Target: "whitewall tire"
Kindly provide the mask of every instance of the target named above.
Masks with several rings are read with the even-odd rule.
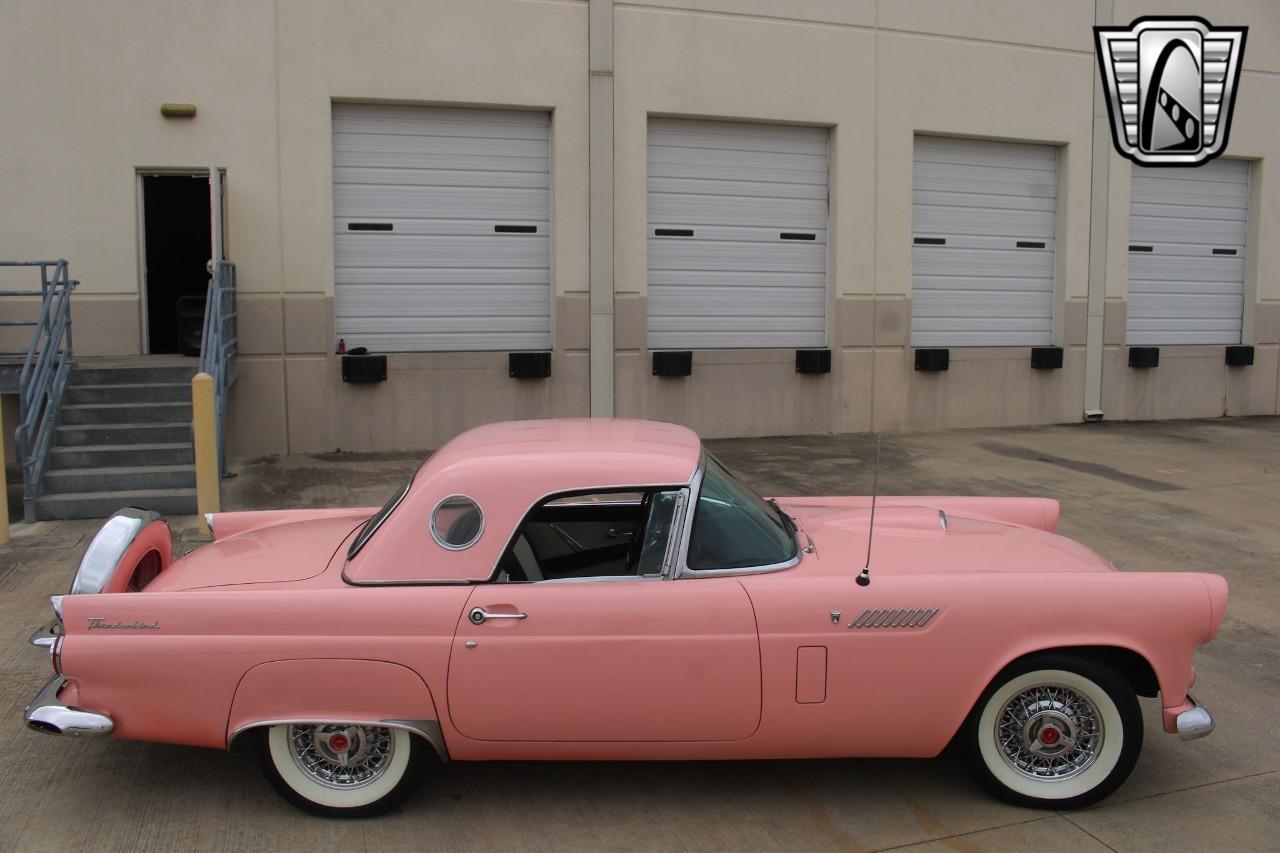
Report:
[[[260,764],[271,785],[290,803],[310,813],[339,817],[363,817],[384,813],[404,801],[418,782],[429,748],[423,740],[400,728],[355,725],[343,723],[319,723],[262,727],[255,731]]]
[[[1084,807],[1107,797],[1125,781],[1136,763],[1143,737],[1141,714],[1134,689],[1112,666],[1090,657],[1051,653],[1023,659],[1004,669],[983,694],[959,733],[961,751],[977,778],[1001,798],[1025,806],[1061,809]]]

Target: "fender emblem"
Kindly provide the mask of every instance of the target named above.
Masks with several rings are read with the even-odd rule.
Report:
[[[88,630],[102,629],[121,630],[158,630],[159,626],[158,621],[149,623],[137,621],[131,622],[108,622],[102,617],[88,617]]]

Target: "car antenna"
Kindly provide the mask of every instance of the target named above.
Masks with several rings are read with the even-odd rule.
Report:
[[[868,530],[868,537],[866,561],[863,568],[856,578],[856,583],[860,586],[868,586],[870,582],[870,566],[877,496],[878,467],[879,467],[882,436],[877,434],[876,456],[873,471],[872,496],[870,520]]]

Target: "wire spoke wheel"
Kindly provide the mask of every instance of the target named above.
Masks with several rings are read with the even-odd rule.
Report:
[[[403,802],[421,777],[430,748],[426,741],[412,735],[402,727],[353,722],[302,722],[292,724],[284,723],[263,727],[256,734],[260,764],[269,781],[284,798],[296,806],[312,813],[340,817],[361,817],[384,812]]]
[[[363,787],[379,779],[389,769],[395,750],[395,742],[389,728],[328,724],[324,725],[290,725],[287,734],[292,758],[299,768],[322,785],[339,789],[349,789]]]
[[[1084,655],[1048,652],[1021,658],[1000,671],[978,700],[958,735],[962,755],[978,779],[999,797],[1018,805],[1053,809],[1078,808],[1099,802],[1122,784],[1134,767],[1143,741],[1142,717],[1133,685],[1107,661]]]
[[[1070,779],[1086,771],[1097,759],[1104,741],[1105,728],[1098,710],[1087,698],[1063,685],[1041,684],[1021,692],[1006,702],[997,715],[996,734],[1005,762],[1016,771],[1033,780],[1054,781]]]

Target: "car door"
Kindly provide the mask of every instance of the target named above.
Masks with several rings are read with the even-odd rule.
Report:
[[[448,679],[448,704],[451,720],[459,732],[472,739],[511,741],[608,742],[725,741],[748,738],[759,725],[761,705],[760,654],[753,607],[740,582],[734,577],[673,581],[662,575],[563,579],[477,585],[470,595],[453,642]]]
[[[467,603],[467,614],[478,608],[494,615],[477,624],[464,614],[455,637],[450,664],[448,702],[453,725],[465,736],[483,740],[526,741],[688,741],[745,739],[755,731],[760,719],[760,651],[751,605],[739,581],[730,577],[692,581],[642,580],[548,582],[476,586]]]

